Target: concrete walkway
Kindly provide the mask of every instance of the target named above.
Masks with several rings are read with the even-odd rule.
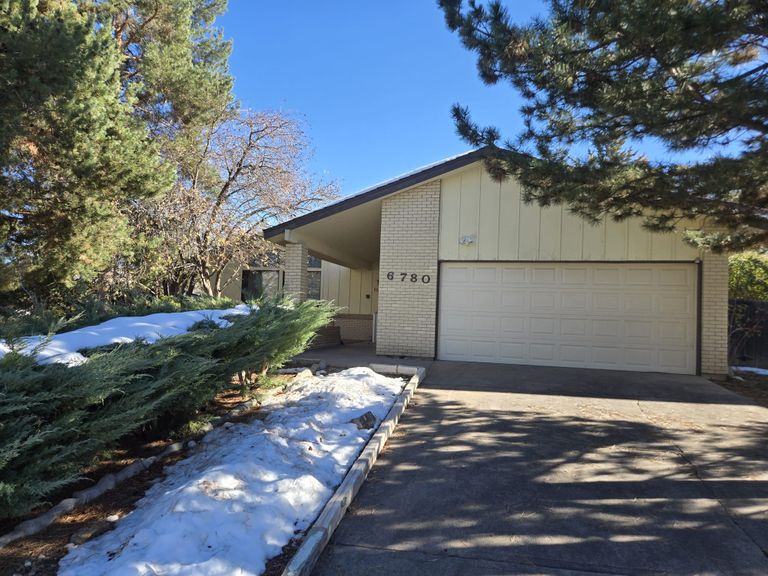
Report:
[[[293,361],[305,364],[316,363],[323,359],[330,368],[347,368],[361,366],[368,366],[372,364],[382,364],[416,366],[428,368],[434,362],[430,359],[407,357],[408,356],[376,355],[375,344],[371,343],[353,343],[349,344],[318,349],[310,349],[295,357]]]
[[[583,370],[434,362],[424,384],[313,573],[317,575],[375,575],[632,574],[768,574],[768,411],[703,379],[694,377]]]

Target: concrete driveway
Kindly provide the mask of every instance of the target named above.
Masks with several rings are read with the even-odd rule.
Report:
[[[700,377],[551,368],[434,362],[427,379],[314,571],[314,575],[374,575],[631,574],[768,574],[768,411]]]

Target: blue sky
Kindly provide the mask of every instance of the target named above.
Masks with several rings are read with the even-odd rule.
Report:
[[[453,102],[469,105],[477,121],[497,125],[505,136],[514,136],[521,126],[517,112],[521,100],[509,85],[484,86],[476,74],[474,57],[462,47],[457,36],[449,31],[434,0],[392,0],[385,2],[343,0],[323,1],[295,0],[268,1],[230,0],[228,13],[217,22],[234,44],[230,65],[235,81],[235,95],[247,108],[281,110],[303,120],[314,151],[310,169],[318,175],[338,181],[344,196],[418,167],[467,150],[469,146],[457,136],[449,113]],[[526,21],[542,10],[538,2],[515,3],[514,16]]]

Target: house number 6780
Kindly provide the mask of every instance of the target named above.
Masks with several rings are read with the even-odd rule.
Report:
[[[387,280],[394,280],[398,277],[401,282],[411,281],[409,282],[415,283],[420,281],[425,284],[429,283],[431,279],[429,275],[425,274],[420,277],[415,273],[402,272],[396,273],[392,271],[389,271],[386,276]]]

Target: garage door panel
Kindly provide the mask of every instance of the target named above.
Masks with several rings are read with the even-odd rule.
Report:
[[[499,344],[499,361],[503,363],[526,363],[528,357],[527,350],[527,344],[519,341],[501,341]]]
[[[471,342],[470,349],[472,356],[482,361],[486,359],[485,361],[490,361],[498,356],[498,344],[496,341],[480,340],[475,340]]]
[[[557,347],[553,344],[544,342],[532,342],[529,349],[531,359],[546,362],[554,362],[556,358],[555,352]]]
[[[623,349],[615,346],[609,346],[591,345],[591,359],[593,364],[597,366],[609,367],[614,368],[623,365],[624,359]]]
[[[471,329],[474,334],[483,336],[498,337],[499,335],[499,321],[498,317],[492,316],[473,316],[471,320]]]
[[[617,313],[621,311],[621,302],[622,304],[621,294],[616,292],[596,292],[592,294],[592,311],[596,313]]]
[[[591,323],[592,327],[592,335],[596,338],[611,338],[613,339],[622,337],[622,323],[620,320],[600,319],[593,319]]]
[[[555,318],[535,317],[535,316],[530,319],[530,333],[532,337],[549,336],[554,336],[558,328],[558,324],[559,324]]]
[[[623,323],[625,335],[628,339],[636,339],[647,340],[653,337],[653,333],[654,321],[646,320],[626,319]]]
[[[567,268],[562,270],[562,284],[566,286],[585,285],[588,283],[589,275],[589,269],[585,267],[581,268]]]
[[[560,356],[564,364],[576,364],[585,365],[588,363],[590,356],[590,350],[588,346],[580,345],[562,344],[560,347]]]
[[[472,310],[486,310],[495,311],[499,309],[500,301],[499,295],[497,290],[471,290],[471,297],[467,300],[472,303]]]
[[[692,282],[691,275],[691,271],[686,269],[667,269],[663,270],[659,270],[658,285],[661,287],[684,287],[689,286]]]
[[[447,335],[459,335],[471,331],[472,328],[471,323],[471,316],[466,314],[461,314],[457,312],[457,313],[445,317],[442,322],[441,331]]]
[[[505,337],[519,336],[526,333],[526,318],[517,316],[506,316],[500,318],[501,329],[500,336]]]
[[[561,293],[560,303],[561,304],[560,308],[563,313],[574,313],[585,312],[589,310],[589,296],[587,292],[575,291],[566,291]]]
[[[473,277],[473,281],[476,285],[491,284],[496,285],[498,280],[497,277],[499,273],[498,269],[495,267],[492,268],[488,267],[479,267],[474,270]]]
[[[693,298],[683,294],[662,294],[657,297],[658,301],[658,308],[659,312],[665,315],[686,316],[690,314],[693,309]]]
[[[471,284],[473,269],[468,266],[451,266],[453,267],[441,269],[441,277],[445,280],[447,285],[451,285],[463,283],[466,284]]]
[[[459,339],[446,336],[442,338],[440,343],[441,353],[447,357],[458,360],[471,360],[471,358],[467,356],[466,351],[467,343],[465,339]]]
[[[534,284],[551,285],[557,283],[557,269],[553,267],[548,267],[544,268],[538,267],[534,267],[531,272],[532,282]]]
[[[530,301],[532,310],[541,310],[549,312],[555,310],[557,306],[558,296],[558,292],[532,292]]]
[[[653,349],[645,348],[629,348],[629,347],[624,350],[624,362],[628,365],[644,370],[653,370],[656,363],[656,354]]]
[[[656,324],[658,329],[657,333],[660,340],[664,340],[668,344],[685,346],[685,344],[691,340],[693,336],[691,333],[690,327],[685,323],[670,321],[660,321]]]
[[[652,286],[654,282],[654,268],[633,268],[626,270],[625,281],[627,287],[643,287]]]
[[[514,291],[507,289],[502,289],[501,298],[501,311],[523,311],[528,310],[528,304],[530,297],[528,290],[522,289]]]
[[[527,268],[523,267],[516,267],[504,266],[502,269],[502,284],[528,284]]]
[[[625,315],[638,315],[642,316],[654,314],[654,302],[655,298],[653,293],[625,293],[623,300],[623,311]]]
[[[614,267],[607,268],[603,267],[597,267],[593,269],[593,284],[601,286],[609,285],[616,286],[621,286],[621,270]]]
[[[466,303],[471,299],[471,291],[468,287],[456,286],[451,286],[441,291],[440,296],[441,299],[447,307],[453,310],[462,310],[467,308]]]
[[[588,319],[584,318],[561,318],[560,323],[560,335],[566,337],[572,336],[585,337],[588,335],[589,325],[590,323]]]
[[[443,263],[441,269],[438,357],[444,359],[690,373],[695,373],[696,315],[696,267],[690,263],[672,264],[580,264],[558,263],[552,265],[504,263]]]
[[[683,371],[685,367],[691,362],[690,353],[686,350],[663,349],[659,351],[659,364],[664,370],[672,372]]]

